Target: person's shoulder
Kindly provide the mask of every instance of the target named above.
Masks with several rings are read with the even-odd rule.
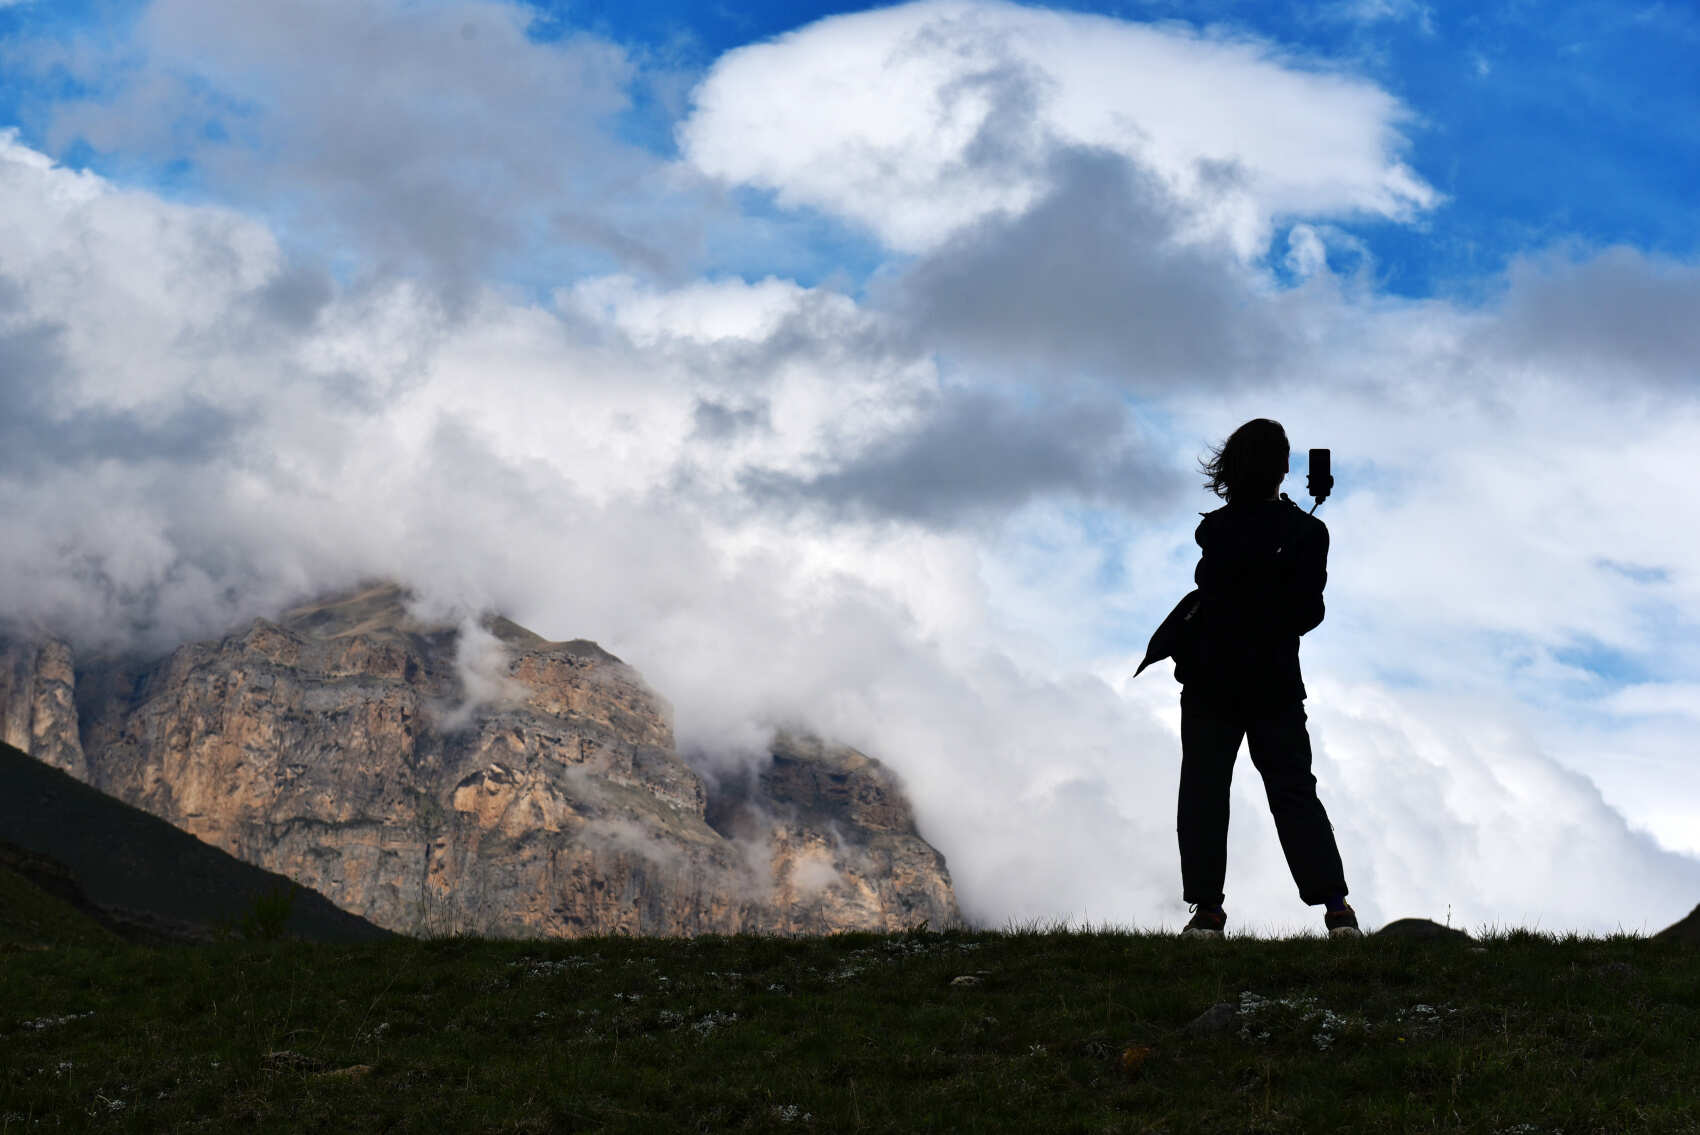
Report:
[[[1325,521],[1302,508],[1283,493],[1282,499],[1288,510],[1289,519],[1295,518],[1302,534],[1319,537],[1325,541],[1328,537],[1328,530]]]

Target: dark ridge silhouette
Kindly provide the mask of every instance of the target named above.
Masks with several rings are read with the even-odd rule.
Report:
[[[1700,904],[1689,915],[1654,935],[1653,939],[1700,945]]]
[[[211,941],[222,927],[239,923],[265,897],[284,890],[294,899],[283,929],[288,936],[311,941],[344,942],[394,938],[394,934],[336,906],[321,894],[281,876],[243,862],[156,817],[106,795],[8,745],[0,744],[0,841],[12,845],[7,870],[129,940],[148,943]]]

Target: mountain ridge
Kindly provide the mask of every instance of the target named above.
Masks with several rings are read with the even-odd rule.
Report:
[[[0,855],[6,866],[125,939],[154,943],[210,940],[220,925],[237,923],[263,896],[281,890],[293,896],[284,932],[306,940],[337,942],[379,940],[393,935],[338,907],[328,898],[281,875],[248,864],[158,818],[99,791],[13,747],[0,742],[0,848],[9,843],[26,854]]]
[[[749,777],[707,780],[678,756],[668,707],[634,669],[589,640],[550,641],[498,615],[451,621],[418,615],[405,588],[386,581],[311,601],[213,640],[183,644],[163,657],[75,659],[65,643],[14,643],[4,649],[0,715],[40,748],[39,758],[244,860],[294,878],[380,926],[403,933],[458,931],[505,936],[573,936],[598,933],[819,932],[947,924],[961,920],[943,857],[920,837],[896,776],[872,757],[804,736],[779,733]],[[716,829],[709,814],[738,820]],[[709,797],[735,792],[735,807]]]

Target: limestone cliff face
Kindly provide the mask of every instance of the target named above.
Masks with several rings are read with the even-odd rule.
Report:
[[[72,651],[65,643],[52,639],[38,642],[24,641],[0,643],[0,740],[61,770],[86,781],[88,772],[80,742],[73,696],[74,676]]]
[[[779,907],[820,919],[834,919],[863,925],[912,926],[928,921],[935,929],[959,917],[942,855],[916,836],[913,815],[895,779],[882,764],[850,748],[826,745],[816,738],[777,737],[767,766],[719,781],[707,815],[715,829],[750,846],[767,848]],[[783,923],[761,928],[784,929]]]
[[[0,686],[0,714],[11,737],[27,691],[29,742],[19,747],[252,863],[294,878],[380,926],[399,931],[524,936],[834,931],[946,924],[960,918],[942,856],[921,839],[894,777],[867,756],[804,739],[780,738],[767,764],[716,787],[716,796],[675,750],[668,708],[631,668],[588,641],[549,642],[501,618],[456,627],[423,623],[409,614],[403,591],[388,584],[260,621],[219,641],[185,645],[163,660],[89,663],[77,671],[73,713],[69,650],[26,667],[13,647],[10,685]]]

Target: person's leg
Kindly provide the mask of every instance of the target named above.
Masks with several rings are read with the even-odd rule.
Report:
[[[1311,771],[1312,756],[1303,704],[1297,701],[1248,714],[1247,728],[1250,757],[1264,780],[1266,794],[1284,853],[1303,902],[1316,906],[1347,893],[1341,860],[1328,816],[1316,793],[1316,780]]]
[[[1182,759],[1177,817],[1177,829],[1183,877],[1183,901],[1209,908],[1220,907],[1224,897],[1230,785],[1233,767],[1245,730],[1234,714],[1221,705],[1184,690],[1181,702]]]

